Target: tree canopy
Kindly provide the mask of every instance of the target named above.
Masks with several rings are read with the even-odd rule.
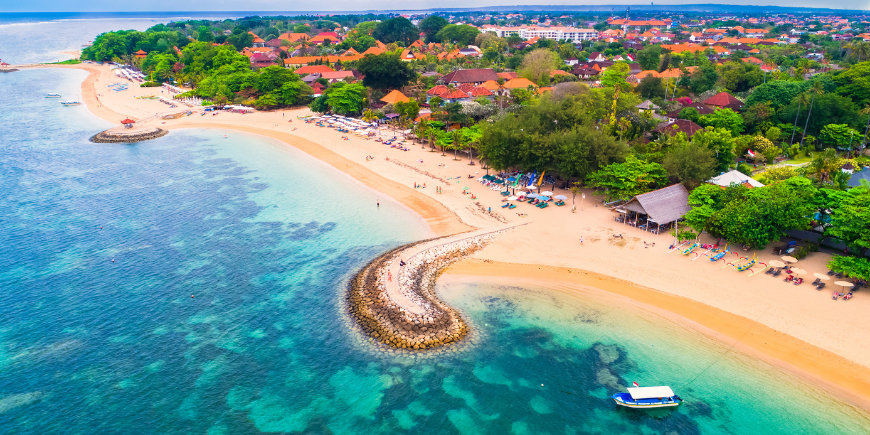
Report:
[[[372,36],[384,43],[403,42],[406,46],[418,38],[419,30],[407,19],[403,17],[396,17],[380,22],[372,32]]]
[[[366,86],[381,90],[392,89],[398,89],[406,85],[411,82],[416,78],[416,74],[407,62],[403,62],[398,55],[387,53],[377,55],[368,54],[357,63],[357,70],[364,75],[363,84]]]

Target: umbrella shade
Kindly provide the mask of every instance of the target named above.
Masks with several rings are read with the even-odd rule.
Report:
[[[798,261],[797,259],[791,256],[785,256],[781,257],[784,261],[789,263],[793,263]]]
[[[548,196],[552,196],[553,194],[553,192],[549,191],[545,191],[540,193],[543,195]]]
[[[830,278],[830,277],[824,274],[820,273],[814,273],[813,275],[817,278],[821,279],[822,280],[829,280]]]
[[[791,269],[792,273],[799,275],[803,275],[807,274],[807,271],[799,268],[793,268]]]
[[[557,195],[553,197],[558,200],[565,200],[568,198],[564,195]]]
[[[781,262],[783,261],[776,260],[772,260],[768,262],[771,266],[780,268],[785,266],[785,263]]]
[[[854,284],[850,282],[844,281],[838,281],[833,283],[836,285],[838,285],[844,287],[849,287],[849,288],[854,286]]]

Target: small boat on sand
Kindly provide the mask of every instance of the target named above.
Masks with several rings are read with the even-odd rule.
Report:
[[[64,106],[76,106],[81,104],[81,102],[77,101],[61,101],[60,103]]]
[[[679,396],[675,394],[669,386],[657,386],[653,387],[647,387],[627,388],[628,393],[617,393],[612,396],[617,405],[633,408],[647,409],[678,406],[682,400]]]
[[[47,93],[45,96],[45,98],[60,98],[61,96],[60,94],[56,93]]]

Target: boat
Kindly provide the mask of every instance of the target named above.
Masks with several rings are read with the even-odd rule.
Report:
[[[77,101],[61,101],[60,103],[64,106],[76,106],[81,104],[81,102]]]
[[[45,96],[45,98],[60,98],[61,96],[60,94],[56,93],[47,93]]]
[[[642,409],[647,409],[679,406],[682,401],[680,397],[674,393],[669,386],[656,386],[654,387],[645,387],[627,388],[628,393],[617,393],[612,396],[617,405],[631,408]]]

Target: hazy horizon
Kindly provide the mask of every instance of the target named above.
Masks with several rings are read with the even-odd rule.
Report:
[[[439,2],[386,0],[381,2],[363,2],[341,0],[329,3],[329,7],[319,4],[314,7],[295,7],[289,10],[287,1],[271,0],[252,0],[244,2],[244,10],[267,12],[325,12],[330,11],[355,12],[400,10],[404,11],[417,10],[463,8],[546,6],[571,7],[581,8],[591,6],[650,6],[646,3],[634,1],[587,1],[582,4],[572,5],[563,0],[523,0],[517,3],[494,0],[480,0],[472,1],[444,0]],[[241,10],[239,1],[221,0],[187,0],[180,8],[178,0],[153,0],[147,4],[136,5],[147,9],[118,11],[118,2],[107,0],[82,0],[72,3],[67,0],[35,0],[0,7],[0,13],[9,12],[149,12],[236,12]],[[671,0],[650,2],[650,4],[667,6],[672,5],[700,4],[746,6],[769,6],[841,10],[848,9],[857,11],[870,10],[870,0],[846,0],[837,3],[836,8],[820,7],[817,1],[801,0],[796,1],[782,0],[767,1],[762,4],[757,0],[751,0],[727,2],[716,2]]]

